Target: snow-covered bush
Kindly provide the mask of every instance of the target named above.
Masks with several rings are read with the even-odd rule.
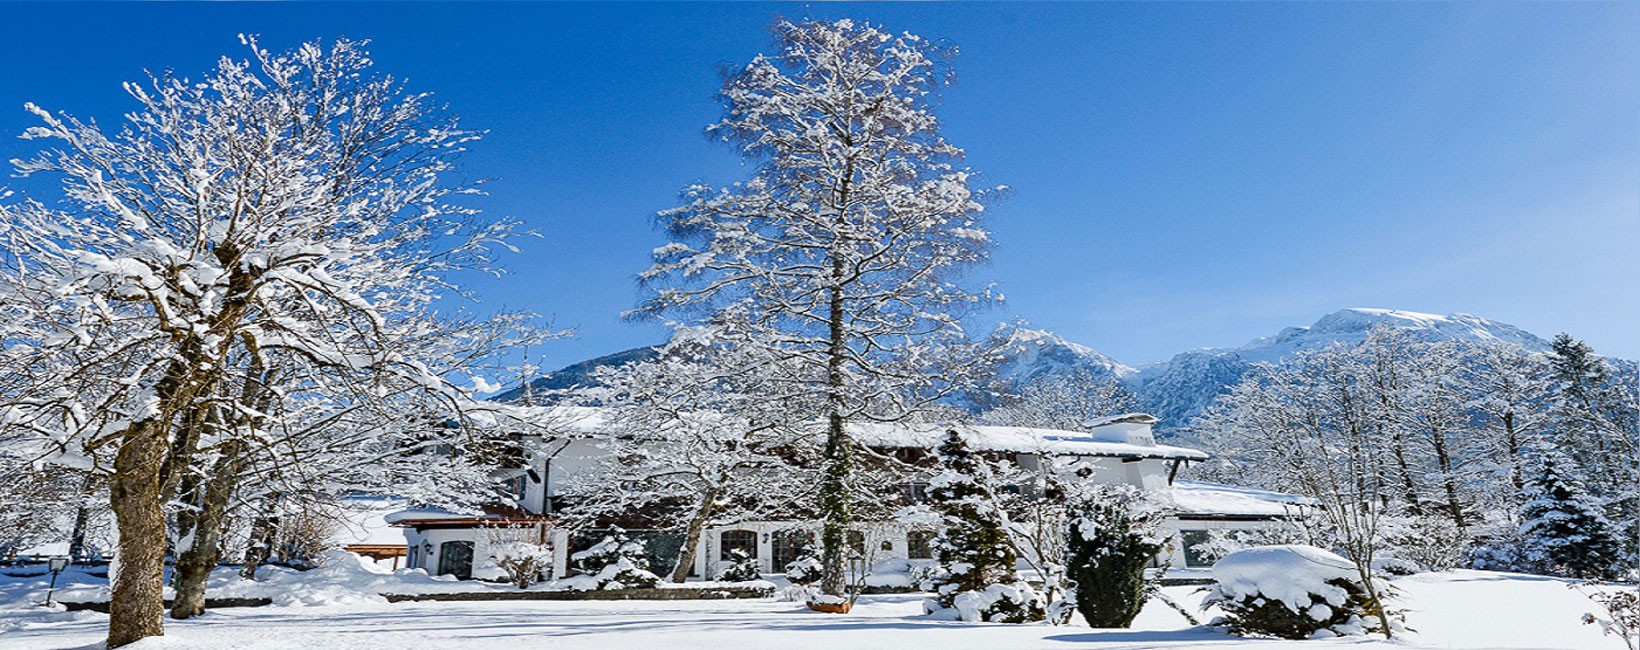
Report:
[[[1203,609],[1217,605],[1227,615],[1220,621],[1234,634],[1300,639],[1378,632],[1381,603],[1374,602],[1362,584],[1358,569],[1350,560],[1316,547],[1299,545],[1284,545],[1248,549],[1230,554],[1216,563],[1213,569],[1214,584],[1208,587]],[[1388,594],[1390,588],[1386,583],[1374,586],[1377,594]]]
[[[1390,575],[1411,573],[1419,570],[1446,571],[1456,567],[1463,558],[1466,542],[1466,534],[1446,515],[1425,515],[1385,516],[1382,524],[1384,540],[1392,556],[1380,562]],[[1413,565],[1408,568],[1392,561],[1397,560]]]
[[[1045,599],[1028,583],[1022,580],[1007,584],[992,584],[981,590],[971,590],[958,593],[953,599],[952,609],[959,620],[974,622],[1026,623],[1044,620],[1046,608]]]
[[[1148,501],[1134,486],[1092,486],[1074,500],[1066,534],[1066,572],[1074,587],[1076,607],[1090,626],[1104,628],[1129,627],[1155,589],[1155,581],[1146,579],[1146,568],[1168,543],[1159,530],[1167,511]]]
[[[803,585],[808,585],[819,581],[822,576],[823,567],[819,559],[812,555],[806,554],[789,563],[784,567],[787,579],[794,584]]]
[[[739,548],[729,550],[726,558],[718,563],[715,573],[715,580],[730,582],[742,582],[760,580],[760,572],[756,559]]]
[[[1627,650],[1640,650],[1640,587],[1606,589],[1607,583],[1595,581],[1567,586],[1583,593],[1601,608],[1601,614],[1585,613],[1582,620],[1587,625],[1599,625],[1604,635],[1617,637],[1626,644]]]
[[[543,572],[550,569],[552,561],[551,547],[542,541],[540,532],[534,526],[502,526],[485,529],[485,539],[490,561],[508,576],[508,581],[523,589],[527,588],[538,579]]]
[[[635,588],[651,588],[660,582],[660,578],[648,570],[647,551],[641,542],[630,540],[622,529],[614,528],[611,533],[595,546],[571,555],[571,561],[576,570],[582,574],[562,581],[572,589],[593,590]]]

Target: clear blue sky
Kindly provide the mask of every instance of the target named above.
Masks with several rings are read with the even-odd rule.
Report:
[[[118,86],[152,68],[198,74],[223,54],[243,56],[236,33],[258,33],[276,49],[314,38],[370,38],[380,70],[409,78],[414,89],[432,91],[488,136],[464,161],[467,174],[494,179],[485,210],[523,219],[544,235],[507,260],[515,275],[477,284],[482,306],[534,309],[579,334],[546,350],[548,367],[659,340],[661,331],[617,318],[637,297],[633,278],[661,240],[650,219],[692,181],[728,182],[747,173],[727,147],[706,141],[701,130],[717,116],[718,66],[743,62],[769,45],[766,28],[775,16],[855,17],[959,44],[958,84],[942,98],[947,134],[988,181],[1017,189],[991,216],[999,248],[980,278],[997,280],[1009,298],[995,319],[1021,317],[1135,365],[1190,348],[1235,345],[1350,305],[1475,313],[1546,335],[1567,329],[1604,353],[1640,359],[1640,5],[1630,4],[677,4],[0,4],[0,134],[0,160],[26,155],[35,145],[9,137],[33,122],[20,108],[25,100],[111,123],[131,105]]]

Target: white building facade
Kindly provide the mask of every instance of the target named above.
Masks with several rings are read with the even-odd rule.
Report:
[[[911,449],[933,451],[949,430],[956,430],[975,452],[1009,460],[1030,473],[1050,462],[1054,467],[1076,466],[1087,482],[1132,485],[1173,505],[1164,529],[1174,541],[1170,556],[1160,561],[1179,568],[1211,564],[1198,548],[1215,532],[1263,529],[1300,513],[1304,501],[1294,496],[1177,479],[1180,471],[1189,464],[1207,460],[1209,455],[1194,449],[1158,444],[1151,430],[1157,419],[1147,414],[1126,414],[1089,423],[1087,432],[981,425],[856,425],[849,434],[860,445],[880,450]],[[560,407],[551,409],[559,435],[536,441],[542,450],[523,467],[504,476],[520,508],[476,516],[413,509],[388,516],[388,521],[404,529],[408,550],[405,566],[462,578],[499,579],[502,575],[489,559],[487,529],[502,525],[528,528],[553,550],[552,579],[567,576],[575,541],[568,530],[555,525],[554,505],[580,474],[599,471],[611,454],[604,445],[609,433],[596,409]],[[705,529],[697,546],[690,576],[709,580],[734,549],[754,558],[763,574],[778,574],[818,539],[818,521],[753,521]],[[903,574],[916,566],[933,563],[930,544],[938,531],[931,526],[891,522],[862,523],[849,539],[859,570],[880,569],[886,574]],[[632,531],[635,536],[646,535],[659,560],[675,558],[682,535],[667,531]],[[919,500],[919,484],[912,480],[903,485],[908,504]],[[882,586],[896,586],[891,578]]]

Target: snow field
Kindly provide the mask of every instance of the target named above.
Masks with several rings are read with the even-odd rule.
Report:
[[[859,648],[867,649],[1014,650],[1053,648],[1108,650],[1225,649],[1426,648],[1524,650],[1616,650],[1621,644],[1578,620],[1589,604],[1560,580],[1500,573],[1457,571],[1396,579],[1413,633],[1393,642],[1361,637],[1307,641],[1282,641],[1231,637],[1215,629],[1194,627],[1162,603],[1152,600],[1130,630],[1096,630],[1078,626],[977,624],[935,620],[920,615],[922,595],[865,596],[851,615],[839,616],[808,612],[801,604],[770,599],[722,601],[515,601],[382,604],[358,602],[320,606],[220,609],[186,622],[167,621],[168,637],[143,641],[132,648],[264,650],[278,648],[330,648],[438,650],[644,648],[656,650],[783,650]],[[13,601],[0,610],[0,648],[22,650],[89,647],[100,642],[107,621],[104,615],[50,611]],[[1195,587],[1169,587],[1165,593],[1192,610],[1203,596]]]

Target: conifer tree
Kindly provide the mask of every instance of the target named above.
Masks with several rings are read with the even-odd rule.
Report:
[[[1165,548],[1166,540],[1159,536],[1164,511],[1147,506],[1138,491],[1130,486],[1097,486],[1072,502],[1073,512],[1067,531],[1067,572],[1075,587],[1075,606],[1090,626],[1098,628],[1125,628],[1130,626],[1156,585],[1145,578],[1145,568]]]
[[[1611,577],[1619,562],[1620,546],[1610,523],[1597,500],[1591,496],[1577,477],[1574,462],[1556,449],[1543,448],[1538,450],[1536,471],[1528,478],[1524,503],[1521,510],[1521,559],[1525,568],[1541,573],[1586,579]]]
[[[1030,587],[1017,580],[1016,569],[1017,556],[1009,540],[1004,513],[997,506],[989,484],[990,472],[983,460],[974,454],[956,431],[950,430],[938,450],[944,471],[931,479],[927,493],[933,507],[941,516],[944,529],[934,545],[943,573],[935,580],[935,603],[940,608],[955,608],[964,620],[982,620],[998,622],[1023,622],[1041,620],[1045,617],[1045,604]]]
[[[1562,448],[1567,450],[1596,501],[1617,529],[1630,565],[1640,563],[1640,484],[1640,420],[1634,386],[1625,386],[1613,364],[1595,353],[1588,344],[1562,332],[1551,343],[1550,362],[1553,380],[1559,392],[1552,416]]]

